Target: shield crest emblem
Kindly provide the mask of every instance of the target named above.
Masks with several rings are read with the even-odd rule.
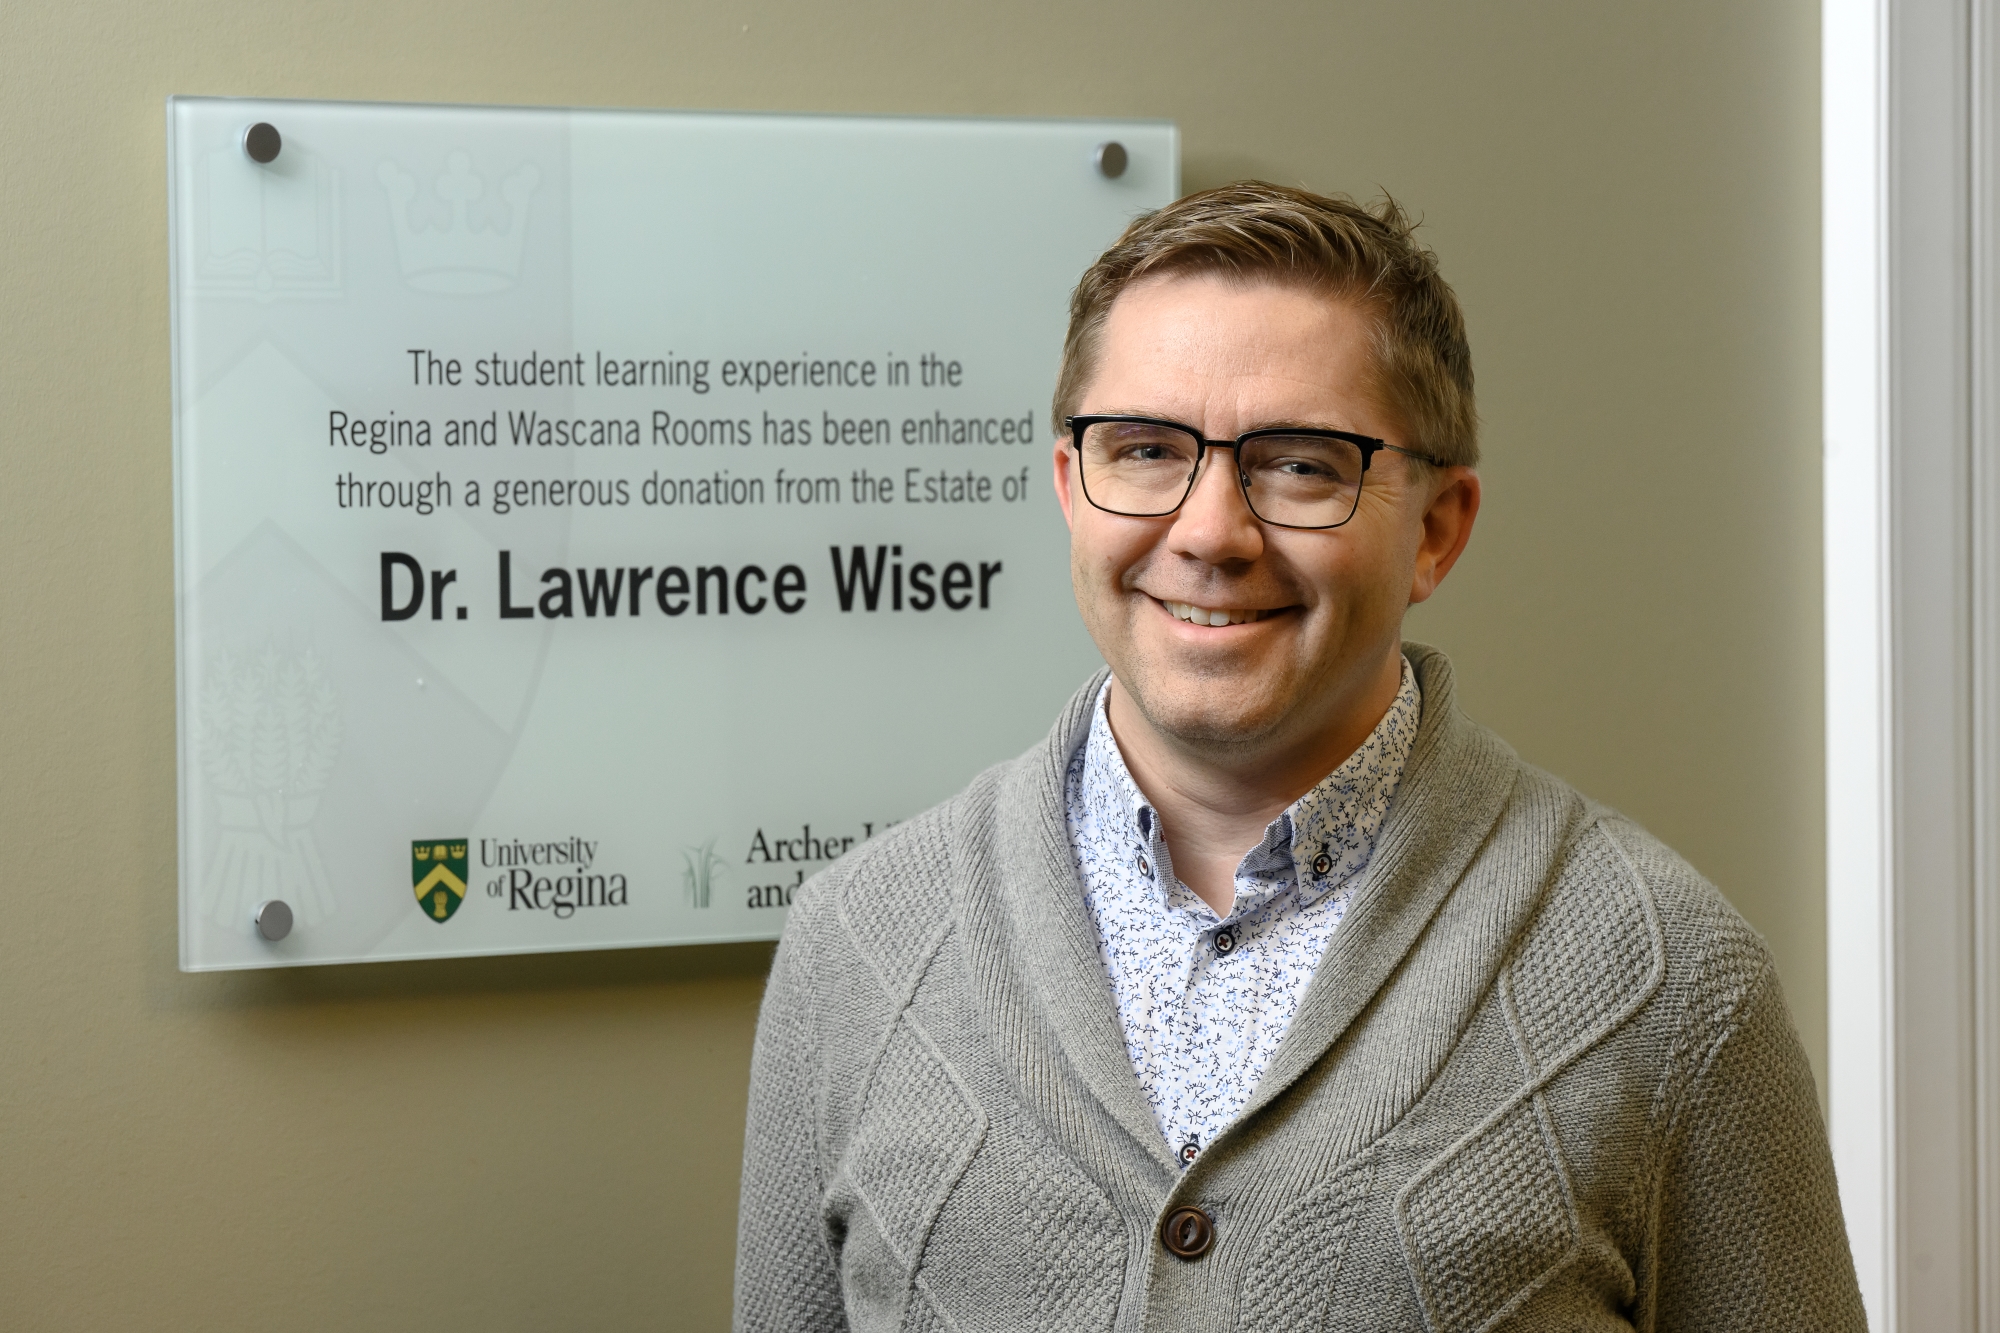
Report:
[[[412,845],[412,872],[415,898],[427,918],[441,923],[454,915],[465,898],[468,848],[466,839],[432,839],[415,841]]]

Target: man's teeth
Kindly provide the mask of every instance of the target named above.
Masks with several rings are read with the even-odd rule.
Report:
[[[1176,618],[1198,625],[1220,626],[1253,622],[1261,618],[1265,612],[1258,609],[1239,609],[1235,610],[1206,608],[1185,603],[1167,601],[1162,602]]]

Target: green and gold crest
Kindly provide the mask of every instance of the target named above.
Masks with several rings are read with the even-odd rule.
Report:
[[[412,845],[414,894],[425,915],[430,919],[440,922],[447,920],[457,911],[466,894],[467,842],[463,839],[416,840]]]

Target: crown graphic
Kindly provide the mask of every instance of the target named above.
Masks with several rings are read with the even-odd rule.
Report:
[[[420,225],[419,216],[437,212],[426,199],[420,209],[417,180],[391,161],[380,162],[376,175],[389,195],[401,272],[410,285],[422,291],[462,295],[493,293],[511,287],[518,276],[527,229],[527,203],[540,182],[539,170],[526,164],[500,182],[500,196],[507,206],[506,227],[473,225],[470,207],[484,196],[487,183],[471,169],[470,154],[458,150],[448,156],[445,172],[435,181],[434,194],[449,212],[446,225]]]

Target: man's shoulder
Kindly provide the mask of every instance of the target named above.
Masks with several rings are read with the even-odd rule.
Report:
[[[1499,735],[1460,714],[1450,724],[1449,768],[1485,770],[1481,788],[1494,794],[1492,824],[1474,818],[1458,835],[1481,838],[1489,865],[1502,860],[1541,878],[1540,900],[1530,916],[1543,932],[1558,931],[1585,957],[1616,934],[1642,933],[1667,953],[1685,956],[1728,952],[1761,962],[1768,955],[1763,941],[1713,884],[1682,856],[1632,818],[1582,793],[1563,779],[1525,761]],[[1469,802],[1432,802],[1433,817],[1470,816]]]
[[[979,856],[989,842],[1001,790],[1034,760],[1033,753],[986,768],[953,796],[889,827],[806,881],[795,895],[785,934],[809,937],[817,950],[864,957],[887,980],[927,953],[950,920],[966,877],[960,873],[968,856]]]
[[[887,962],[887,971],[900,976],[913,959],[924,957],[951,920],[961,895],[1000,884],[997,861],[1019,856],[1032,841],[1062,827],[1060,788],[1068,757],[1088,725],[1091,707],[1108,673],[1101,670],[1074,693],[1045,738],[1015,758],[987,767],[949,798],[883,831],[804,883],[795,896],[785,934]]]
[[[1566,808],[1550,877],[1533,914],[1510,951],[1508,974],[1518,1002],[1531,995],[1555,1022],[1555,1009],[1591,1010],[1604,1019],[1635,1017],[1644,1009],[1674,1028],[1721,1026],[1775,976],[1767,944],[1715,886],[1680,855],[1630,817],[1580,795],[1554,777],[1523,765],[1516,800],[1560,803]]]
[[[1594,831],[1615,851],[1626,874],[1642,888],[1658,918],[1668,971],[1665,986],[1685,1003],[1720,1011],[1734,1011],[1759,985],[1776,976],[1768,944],[1717,887],[1674,850],[1629,817],[1601,806],[1592,806]]]

